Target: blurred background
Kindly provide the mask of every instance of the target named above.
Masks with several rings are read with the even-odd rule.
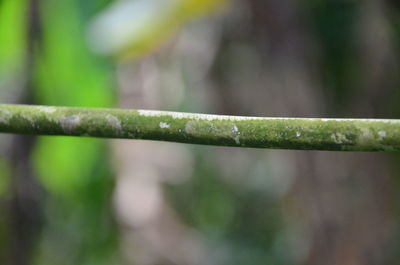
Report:
[[[165,265],[246,264],[397,264],[400,256],[400,156],[395,154],[265,150],[202,146],[146,141],[4,135],[0,135],[0,263],[13,265],[50,264],[104,265],[109,264]],[[135,108],[254,116],[400,118],[400,6],[398,1],[311,0],[58,0],[0,0],[0,103],[15,103],[71,106]]]

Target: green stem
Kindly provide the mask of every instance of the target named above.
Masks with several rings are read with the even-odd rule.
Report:
[[[9,133],[43,135],[58,135],[157,140],[196,144],[245,147],[308,150],[366,151],[400,152],[400,120],[358,119],[321,119],[299,118],[269,118],[228,116],[142,110],[108,109],[62,107],[18,105],[0,105],[0,132]]]

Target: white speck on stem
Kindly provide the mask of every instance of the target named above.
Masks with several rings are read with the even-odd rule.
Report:
[[[41,106],[40,108],[39,106],[39,110],[40,112],[49,113],[53,113],[57,110],[56,109],[55,107],[47,106]]]
[[[168,123],[164,122],[160,122],[159,125],[160,128],[162,129],[166,129],[170,128],[170,125]]]
[[[301,136],[301,132],[296,132],[296,137],[300,137]]]
[[[108,122],[116,131],[116,132],[120,133],[122,130],[122,128],[121,123],[119,119],[112,115],[108,114],[107,116],[106,114],[106,118]]]
[[[233,125],[232,128],[232,133],[236,134],[240,134],[238,127],[235,125]]]
[[[185,133],[191,134],[193,131],[193,123],[195,122],[191,121],[188,121],[186,124],[184,129]]]
[[[237,136],[234,137],[234,139],[236,144],[239,145],[240,143],[240,136],[239,138],[240,132],[237,126],[234,124],[231,129],[232,133]]]
[[[364,129],[362,132],[362,136],[366,139],[371,139],[373,136],[371,132],[367,129]]]
[[[388,136],[387,135],[386,131],[379,131],[378,134],[381,141],[384,137]]]
[[[69,133],[73,132],[80,124],[81,120],[81,117],[78,115],[71,115],[64,118],[60,121],[60,124],[65,133]]]
[[[334,142],[338,144],[342,144],[348,141],[348,140],[344,134],[338,133],[333,133],[332,135],[331,133],[331,137],[334,141]]]

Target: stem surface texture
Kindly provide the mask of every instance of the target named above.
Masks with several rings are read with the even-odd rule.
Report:
[[[56,135],[157,140],[185,143],[225,146],[303,150],[360,151],[371,151],[400,152],[400,120],[376,119],[337,119],[303,118],[270,118],[215,115],[143,110],[115,109],[85,108],[0,104],[0,132],[6,133],[42,135]]]

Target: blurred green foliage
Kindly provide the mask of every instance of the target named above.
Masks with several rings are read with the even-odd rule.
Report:
[[[36,143],[32,160],[41,183],[48,194],[44,207],[46,222],[34,255],[34,264],[117,264],[117,244],[118,230],[112,213],[111,198],[114,182],[110,167],[110,151],[103,140],[60,137],[40,137]],[[39,41],[34,44],[33,76],[32,85],[35,104],[66,106],[107,107],[115,106],[115,82],[113,74],[114,66],[112,61],[97,56],[89,49],[86,34],[89,21],[112,2],[108,0],[81,1],[77,0],[37,1],[40,26],[35,32]],[[31,2],[26,0],[2,0],[0,6],[0,92],[4,99],[14,100],[12,95],[19,92],[15,90],[26,69],[27,57],[29,52],[27,48],[28,28],[30,23],[27,19]],[[222,1],[170,1],[167,13],[160,9],[153,15],[149,25],[144,25],[143,34],[136,35],[134,41],[142,44],[130,47],[130,52],[139,55],[148,52],[191,17],[206,13]],[[6,158],[0,161],[0,193],[3,198],[9,193],[7,184],[11,173]],[[0,234],[2,244],[7,244],[7,237],[12,236],[1,229]],[[7,228],[7,223],[0,223],[1,228]],[[20,92],[24,89],[21,85]]]
[[[37,264],[111,264],[116,250],[116,228],[112,216],[110,197],[113,187],[113,181],[108,162],[109,152],[103,140],[41,137],[37,142],[33,157],[41,182],[50,195],[46,209],[47,219],[52,221],[46,227],[38,255]],[[110,107],[114,105],[115,98],[111,73],[112,66],[110,62],[100,59],[89,51],[84,36],[87,22],[107,1],[78,1],[63,0],[59,1],[41,1],[42,40],[37,48],[35,66],[35,99],[38,104],[68,106]],[[65,253],[66,248],[70,253]]]
[[[0,2],[0,71],[0,97],[3,97],[8,94],[13,92],[10,84],[14,84],[24,70],[24,65],[26,42],[25,26],[27,22],[25,14],[26,6],[26,0],[19,0],[13,1],[8,0]]]

